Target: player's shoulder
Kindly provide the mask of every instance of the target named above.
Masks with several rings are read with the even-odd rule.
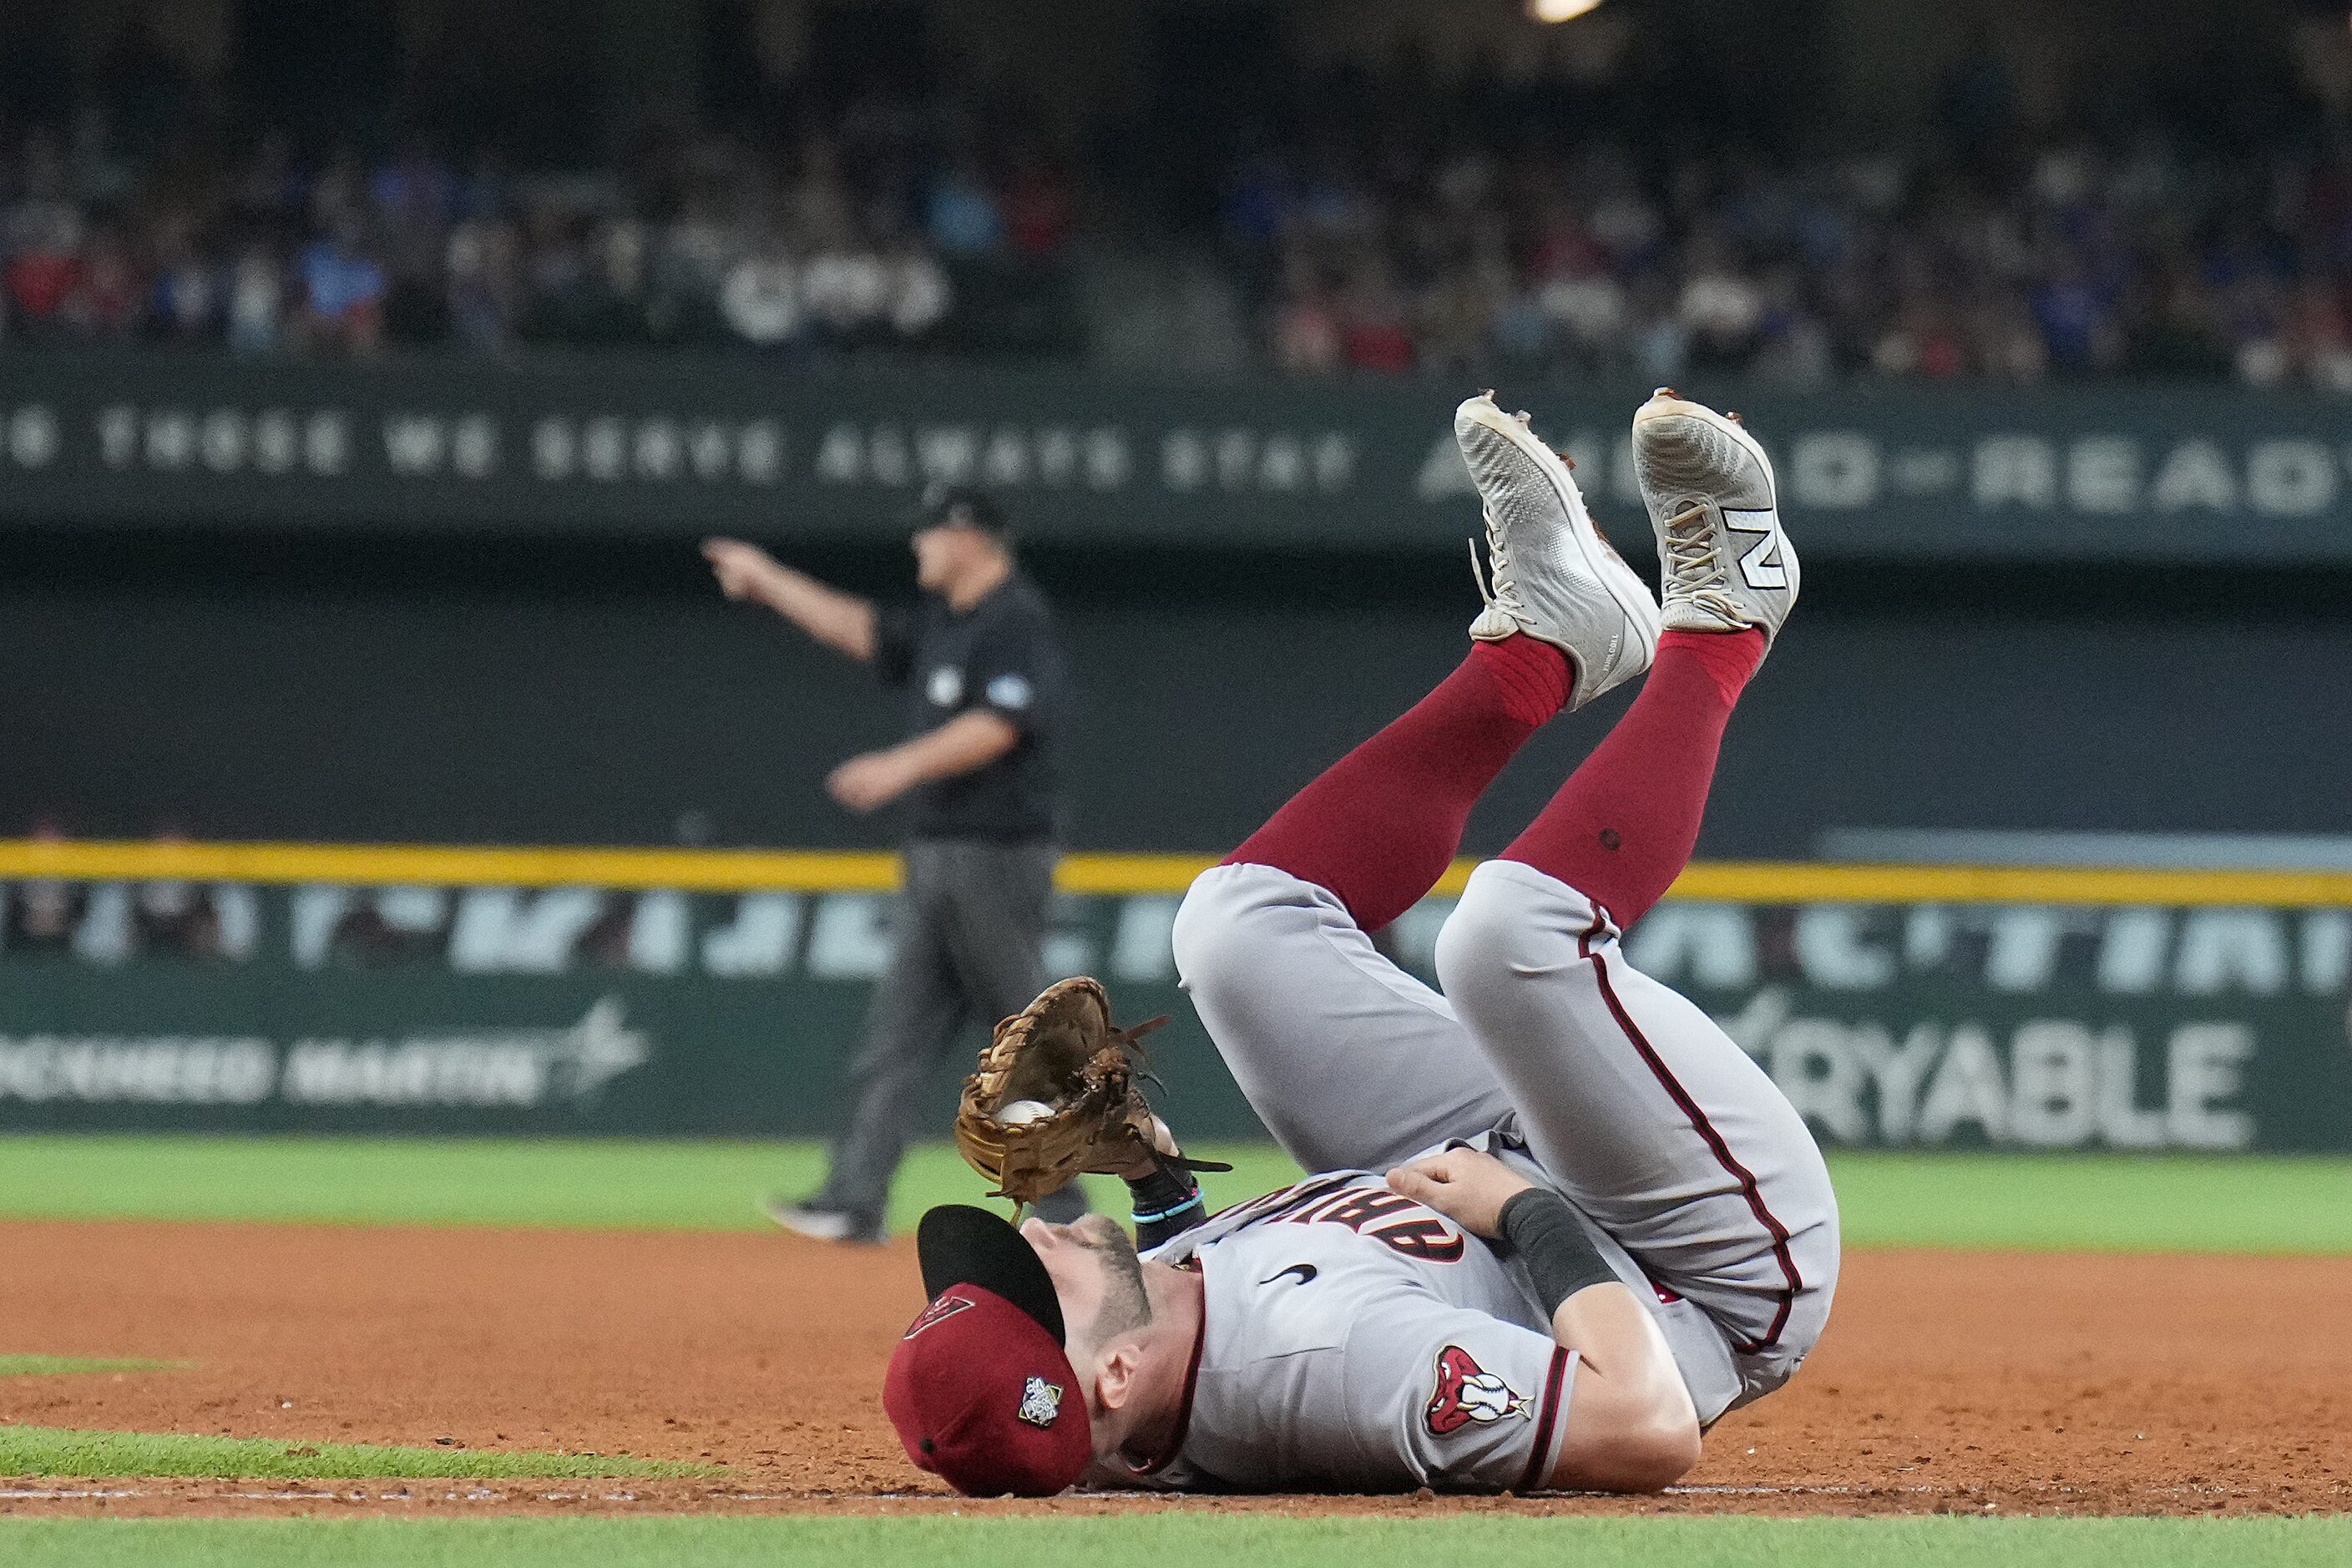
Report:
[[[1349,1321],[1377,1291],[1367,1259],[1344,1233],[1334,1235],[1311,1227],[1268,1227],[1234,1233],[1206,1244],[1197,1255],[1208,1300],[1208,1320],[1220,1353],[1217,1359],[1229,1368],[1265,1359],[1338,1348],[1345,1342]]]
[[[1202,1239],[1192,1254],[1219,1293],[1231,1289],[1293,1291],[1312,1285],[1320,1292],[1344,1291],[1359,1300],[1385,1288],[1412,1285],[1419,1259],[1402,1251],[1370,1226],[1344,1222],[1298,1223],[1280,1219],[1244,1226]]]
[[[1206,1265],[1231,1267],[1243,1258],[1257,1258],[1291,1253],[1328,1265],[1369,1255],[1363,1246],[1364,1237],[1342,1226],[1275,1223],[1245,1226],[1203,1240],[1197,1252]]]

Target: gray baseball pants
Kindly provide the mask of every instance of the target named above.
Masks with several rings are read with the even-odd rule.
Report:
[[[865,1216],[880,1216],[906,1145],[925,1129],[922,1104],[926,1090],[971,1023],[984,1029],[1026,1006],[1047,984],[1042,955],[1058,849],[1043,842],[917,839],[904,847],[904,879],[891,961],[874,993],[861,1049],[851,1068],[852,1115],[832,1143],[830,1174],[818,1201]],[[1085,1201],[1073,1185],[1040,1203],[1037,1213],[1065,1222],[1085,1212]]]
[[[1221,865],[1194,881],[1173,928],[1177,968],[1206,1028],[1267,1129],[1306,1170],[1387,1169],[1436,1145],[1508,1125],[1563,1193],[1623,1247],[1653,1284],[1698,1305],[1726,1336],[1742,1404],[1782,1384],[1813,1344],[1826,1319],[1840,1259],[1836,1206],[1821,1152],[1801,1117],[1763,1071],[1696,1005],[1626,964],[1608,918],[1578,890],[1525,864],[1499,859],[1478,867],[1436,944],[1442,994],[1383,958],[1333,893],[1270,866]]]

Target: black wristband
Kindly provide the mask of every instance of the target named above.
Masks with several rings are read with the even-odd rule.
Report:
[[[1134,1218],[1145,1224],[1171,1216],[1187,1206],[1201,1202],[1198,1184],[1189,1173],[1158,1162],[1148,1175],[1128,1180]]]
[[[1498,1231],[1524,1260],[1546,1313],[1556,1312],[1559,1305],[1580,1290],[1599,1283],[1619,1282],[1618,1276],[1602,1257],[1567,1200],[1548,1189],[1531,1187],[1506,1201],[1499,1213]]]

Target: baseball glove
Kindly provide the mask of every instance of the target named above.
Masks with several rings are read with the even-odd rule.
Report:
[[[1000,1022],[964,1086],[953,1134],[966,1163],[996,1184],[992,1194],[1029,1205],[1083,1173],[1134,1174],[1154,1170],[1226,1170],[1230,1166],[1190,1160],[1159,1145],[1155,1119],[1135,1082],[1145,1063],[1137,1040],[1169,1021],[1164,1016],[1126,1029],[1113,1025],[1106,989],[1093,978],[1080,976],[1052,984],[1022,1012]]]

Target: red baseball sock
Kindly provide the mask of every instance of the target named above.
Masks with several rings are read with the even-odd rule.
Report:
[[[1428,696],[1308,784],[1224,862],[1270,865],[1334,892],[1367,931],[1390,923],[1433,888],[1453,860],[1471,807],[1528,738],[1567,703],[1571,678],[1568,659],[1551,646],[1523,635],[1494,642],[1475,642],[1466,659]]]
[[[1725,726],[1743,688],[1766,651],[1760,630],[1731,634],[1667,631],[1661,637],[1656,659],[1637,699],[1600,745],[1570,777],[1533,823],[1501,854],[1566,882],[1605,909],[1620,929],[1631,926],[1660,899],[1688,861],[1696,843]]]

